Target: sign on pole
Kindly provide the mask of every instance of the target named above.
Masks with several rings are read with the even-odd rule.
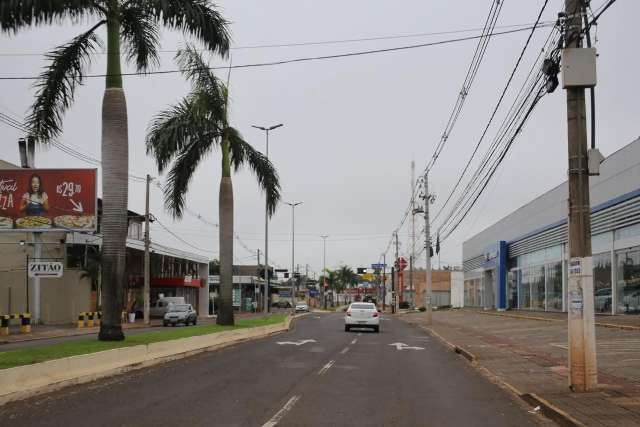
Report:
[[[386,266],[386,264],[382,263],[377,263],[375,264],[371,264],[371,268],[375,270],[377,270],[384,269]]]
[[[63,263],[59,261],[42,261],[30,260],[28,264],[28,276],[31,278],[58,278],[62,277],[64,269],[63,268]]]
[[[36,232],[51,231],[96,231],[97,221],[96,169],[0,169],[0,231],[6,232],[19,230]]]

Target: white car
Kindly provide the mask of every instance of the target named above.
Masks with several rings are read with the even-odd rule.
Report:
[[[306,303],[302,302],[298,302],[295,306],[295,311],[298,312],[307,312],[309,311],[309,307]]]
[[[349,332],[352,327],[367,328],[372,328],[375,332],[379,332],[380,314],[373,303],[356,302],[349,305],[346,311],[345,320],[345,331]]]

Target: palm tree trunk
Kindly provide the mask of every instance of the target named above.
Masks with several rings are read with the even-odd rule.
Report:
[[[220,258],[220,290],[219,307],[217,319],[217,323],[221,325],[234,325],[234,318],[232,302],[233,276],[233,231],[234,211],[232,182],[230,172],[229,143],[226,141],[222,141],[222,176],[220,184],[219,199],[219,214],[220,232],[219,236]]]
[[[108,42],[107,47],[107,76],[102,108],[102,191],[103,195],[101,231],[103,236],[102,259],[103,316],[98,339],[104,341],[124,340],[121,323],[121,314],[123,305],[123,294],[126,277],[125,266],[126,240],[128,225],[127,217],[128,189],[128,129],[126,100],[122,85],[120,58],[119,22],[113,17],[107,21]]]

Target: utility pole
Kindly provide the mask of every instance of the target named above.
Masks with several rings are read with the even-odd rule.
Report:
[[[383,275],[382,273],[383,281],[383,288],[382,303],[382,308],[384,313],[386,301],[386,253],[382,253],[383,259]]]
[[[286,202],[284,203],[292,207],[292,249],[291,272],[290,278],[291,288],[292,312],[295,313],[295,259],[295,207],[303,203],[304,202]]]
[[[266,313],[269,311],[269,292],[270,280],[268,258],[268,227],[269,221],[268,204],[268,200],[265,200],[265,270],[265,288],[264,303],[263,312]],[[251,126],[255,128],[264,131],[266,136],[266,159],[269,160],[269,132],[273,130],[283,126],[283,124],[278,124],[270,127],[266,127],[253,125]]]
[[[326,239],[330,236],[328,235],[323,235],[319,236],[323,239],[323,268],[322,272],[323,282],[321,286],[321,303],[324,307],[325,311],[326,309],[326,297],[325,293],[326,273]]]
[[[259,306],[260,302],[258,298],[258,294],[260,293],[261,287],[259,281],[258,282],[258,288],[257,286],[258,291],[256,294],[255,299],[256,297],[256,312],[259,311]],[[260,250],[258,247],[257,252],[257,256],[258,274],[258,278],[260,275]]]
[[[399,267],[399,250],[398,233],[396,230],[395,235],[395,257],[396,273],[398,276],[396,283],[397,286],[394,286],[393,303],[394,309],[394,313],[399,310],[399,293],[400,295],[399,288],[400,284],[399,275],[401,274],[401,270]]]
[[[426,288],[425,297],[426,319],[426,325],[432,325],[432,308],[431,304],[432,296],[432,282],[431,259],[431,247],[430,240],[431,242],[430,232],[429,205],[432,203],[433,199],[429,193],[428,182],[428,172],[425,170],[424,179],[424,208],[425,230],[425,241],[426,263]]]
[[[415,218],[413,214],[411,216],[412,227],[411,236],[411,251],[409,259],[409,282],[411,298],[411,306],[415,308],[414,283],[414,274],[415,244]],[[411,207],[412,213],[415,208],[415,163],[412,159],[411,166]]]
[[[150,198],[150,184],[152,179],[150,175],[147,174],[146,179],[145,210],[145,221],[144,244],[144,277],[143,300],[144,307],[143,312],[144,323],[149,325],[150,321],[150,214],[149,210]]]
[[[569,303],[568,325],[569,348],[569,384],[572,390],[579,392],[593,391],[597,386],[597,366],[595,348],[595,331],[590,212],[589,181],[587,146],[586,112],[584,87],[567,87],[568,157],[568,176],[569,204],[568,208],[569,260],[568,297]],[[566,48],[582,48],[582,0],[565,0],[566,28]]]

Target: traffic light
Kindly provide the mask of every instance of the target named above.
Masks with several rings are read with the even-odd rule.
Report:
[[[367,268],[357,268],[357,274],[366,274],[367,270]]]

